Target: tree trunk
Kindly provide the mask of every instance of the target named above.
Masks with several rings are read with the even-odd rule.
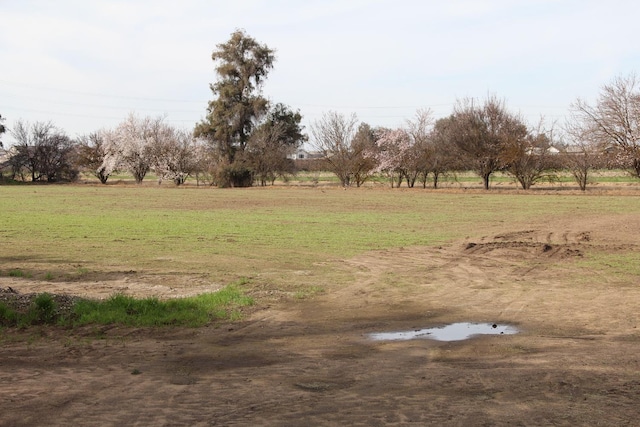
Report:
[[[522,189],[527,190],[529,189],[531,185],[529,181],[528,181],[526,177],[519,177],[517,178],[522,188]]]
[[[428,172],[423,172],[421,176],[421,181],[423,185],[423,188],[426,189],[426,185],[428,178]]]
[[[483,185],[485,190],[489,190],[490,184],[490,177],[491,173],[484,173],[482,177],[483,181]]]
[[[636,158],[634,159],[633,160],[633,167],[634,173],[636,178],[640,178],[640,159]]]
[[[586,191],[588,176],[588,171],[584,169],[580,170],[574,170],[573,173],[575,179],[578,184],[581,191]]]
[[[98,172],[98,177],[101,183],[102,184],[106,184],[109,177],[109,175],[103,173],[105,172],[102,171]]]
[[[415,182],[417,179],[418,174],[414,172],[413,175],[409,176],[409,174],[405,174],[407,184],[409,188],[414,188]]]

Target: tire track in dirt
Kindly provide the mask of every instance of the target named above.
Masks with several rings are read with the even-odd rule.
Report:
[[[61,335],[28,343],[8,342],[0,348],[0,381],[10,385],[0,392],[0,424],[27,425],[47,420],[50,424],[117,425],[369,425],[634,425],[640,400],[638,313],[639,287],[606,282],[581,274],[579,261],[591,251],[628,251],[640,229],[640,219],[625,218],[613,223],[570,223],[530,226],[438,247],[370,252],[335,265],[355,278],[345,286],[327,285],[326,292],[308,300],[277,302],[240,323],[220,324],[196,330],[173,330],[105,331],[102,338]],[[421,327],[461,320],[484,320],[497,318],[520,325],[522,334],[449,343],[420,340],[405,342],[371,342],[366,333]]]
[[[356,278],[352,285],[330,292],[341,301],[353,301],[346,308],[353,310],[369,306],[383,307],[391,301],[409,306],[423,306],[426,311],[449,313],[442,321],[506,321],[536,324],[538,319],[552,317],[560,326],[548,326],[548,330],[564,327],[580,328],[588,324],[598,324],[596,313],[610,302],[602,283],[592,288],[571,278],[581,276],[579,261],[590,251],[627,251],[640,248],[634,244],[626,242],[594,241],[594,231],[577,228],[567,229],[534,229],[516,230],[436,248],[422,247],[370,252],[347,261]],[[585,310],[594,314],[584,314],[584,319],[577,320],[573,314]],[[628,327],[632,322],[615,322],[619,326]],[[472,318],[456,318],[456,312]],[[636,290],[628,289],[629,294],[636,295]],[[576,291],[582,294],[578,297],[573,295]]]

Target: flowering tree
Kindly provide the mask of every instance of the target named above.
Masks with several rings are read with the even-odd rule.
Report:
[[[191,174],[195,172],[198,167],[199,143],[204,142],[193,137],[193,133],[185,130],[176,129],[166,125],[160,136],[152,141],[152,156],[153,168],[157,176],[160,184],[165,179],[171,180],[177,185],[182,185]]]
[[[429,167],[429,154],[428,145],[433,123],[430,110],[418,110],[414,119],[407,120],[405,128],[389,129],[381,128],[376,130],[375,146],[370,155],[375,159],[376,165],[375,172],[384,174],[390,178],[392,187],[401,185],[402,181],[406,180],[407,186],[412,188],[421,173],[425,183]]]
[[[376,141],[376,151],[372,154],[376,161],[377,165],[375,170],[379,173],[383,173],[390,178],[391,186],[394,187],[396,178],[398,188],[407,174],[407,162],[413,155],[412,149],[413,145],[409,133],[403,129],[380,129]]]
[[[113,130],[105,133],[106,150],[108,154],[105,157],[103,164],[104,170],[113,171],[120,165],[131,173],[138,184],[142,182],[147,173],[150,169],[152,163],[151,136],[152,119],[148,117],[144,118],[140,118],[132,113]]]
[[[102,174],[107,176],[119,168],[127,169],[134,177],[137,183],[141,183],[147,173],[151,170],[155,172],[160,183],[166,179],[172,180],[177,186],[183,184],[189,175],[196,171],[199,165],[197,157],[201,150],[197,149],[199,144],[191,132],[177,129],[166,123],[163,116],[141,118],[132,113],[113,130],[102,132],[104,158],[97,170]]]
[[[170,134],[171,130],[163,121],[163,117],[152,118],[148,117],[141,118],[132,113],[113,130],[105,134],[107,156],[105,157],[104,168],[112,171],[121,166],[129,171],[133,176],[137,183],[141,183],[156,161],[161,148]]]

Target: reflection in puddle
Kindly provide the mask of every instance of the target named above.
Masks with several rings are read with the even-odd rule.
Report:
[[[468,339],[476,335],[491,335],[514,334],[520,332],[514,327],[509,325],[505,325],[486,323],[475,323],[464,322],[460,323],[455,323],[444,326],[410,331],[375,333],[368,334],[370,338],[377,341],[396,340],[429,339],[440,341],[456,341]]]

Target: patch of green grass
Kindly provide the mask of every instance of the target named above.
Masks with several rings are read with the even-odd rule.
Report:
[[[6,304],[0,301],[0,326],[15,326],[18,322],[18,313]]]
[[[8,275],[11,277],[25,277],[26,275],[22,270],[18,269],[13,269],[9,271]]]
[[[57,305],[52,296],[47,293],[42,293],[37,295],[27,313],[18,315],[17,326],[25,326],[43,324],[54,324],[59,320],[56,312],[57,308]]]
[[[438,191],[427,189],[352,188],[344,190],[338,188],[286,187],[219,189],[209,187],[56,185],[24,186],[0,186],[0,210],[3,214],[0,259],[42,278],[49,271],[84,279],[107,272],[135,271],[142,275],[155,275],[189,279],[205,277],[212,281],[230,283],[241,277],[257,277],[261,283],[293,295],[300,290],[300,271],[305,271],[305,286],[321,286],[329,281],[340,283],[353,279],[339,267],[345,259],[373,250],[440,245],[469,236],[480,237],[508,229],[529,229],[569,218],[579,221],[602,215],[617,215],[640,211],[640,197],[599,194],[547,194],[535,191],[515,193],[482,190]]]
[[[0,326],[12,326],[25,327],[33,325],[48,324],[54,324],[61,320],[57,313],[57,305],[52,296],[47,293],[41,293],[36,296],[28,310],[25,312],[21,312],[11,307],[10,304],[0,303]]]
[[[253,304],[253,300],[242,293],[237,285],[230,285],[217,292],[204,294],[197,296],[163,301],[156,298],[138,299],[120,294],[103,301],[91,300],[82,300],[77,302],[74,308],[74,325],[99,324],[118,324],[137,327],[146,326],[163,326],[168,325],[196,327],[204,325],[214,320],[225,319],[235,320],[240,317],[239,308]]]
[[[25,327],[33,325],[56,325],[71,326],[117,324],[138,327],[164,326],[169,325],[194,327],[201,326],[216,320],[238,320],[241,316],[240,308],[251,305],[255,302],[240,290],[243,281],[230,285],[217,292],[204,294],[192,297],[162,301],[156,298],[139,299],[119,294],[105,300],[91,300],[83,299],[75,302],[72,313],[60,314],[56,303],[50,293],[37,294],[27,312],[21,312],[12,308],[10,304],[0,302],[0,326],[16,327]]]
[[[609,281],[614,280],[634,286],[638,285],[638,277],[640,277],[640,253],[637,252],[615,253],[616,254],[592,252],[582,259],[576,262],[577,266],[589,272],[598,272],[599,276],[595,277],[604,277]],[[588,275],[594,277],[592,273]]]
[[[472,233],[478,223],[513,223],[543,216],[561,215],[571,210],[610,211],[619,206],[624,212],[640,205],[635,198],[565,196],[553,198],[553,211],[549,209],[550,196],[494,194],[490,192],[475,192],[471,194],[451,194],[420,190],[378,190],[364,189],[319,191],[311,189],[188,189],[145,187],[135,188],[123,187],[42,186],[34,193],[25,187],[0,187],[0,207],[6,220],[3,240],[14,256],[37,260],[82,263],[84,270],[77,272],[96,271],[105,262],[137,270],[166,268],[165,258],[168,250],[176,261],[171,266],[173,272],[203,273],[231,268],[241,277],[266,268],[287,268],[295,263],[303,268],[319,260],[339,259],[374,249],[440,244]],[[23,220],[25,211],[32,212],[26,225]]]

